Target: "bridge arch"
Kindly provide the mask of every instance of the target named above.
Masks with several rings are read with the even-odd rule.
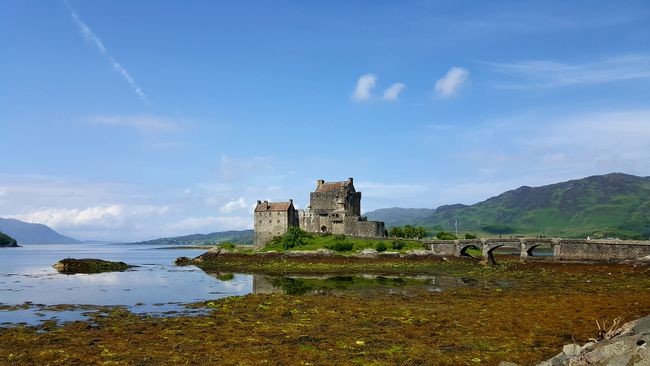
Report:
[[[470,255],[467,251],[470,249],[481,250],[482,248],[477,244],[465,244],[467,245],[463,245],[460,247],[459,256],[463,257],[464,256],[468,257],[475,258],[474,256]]]
[[[520,244],[516,243],[504,242],[506,243],[490,243],[485,246],[483,250],[483,256],[485,261],[490,264],[496,264],[494,256],[494,251],[498,249],[502,249],[504,248],[511,249],[515,252],[521,253],[522,248]]]
[[[538,257],[547,256],[549,255],[545,255],[538,253],[540,252],[535,253],[535,250],[546,249],[550,250],[551,255],[550,256],[554,256],[554,244],[546,242],[530,242],[526,243],[522,246],[522,250],[521,257]]]

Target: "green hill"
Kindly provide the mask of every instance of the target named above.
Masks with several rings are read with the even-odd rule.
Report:
[[[441,206],[429,216],[410,223],[424,226],[433,231],[442,230],[454,232],[454,220],[458,220],[459,233],[471,232],[484,236],[509,235],[544,235],[550,237],[610,237],[646,239],[650,236],[650,177],[640,177],[618,173],[613,173],[538,187],[520,187],[471,206],[461,205]],[[373,213],[367,213],[369,218],[374,219]]]
[[[246,230],[236,231],[232,231],[216,232],[208,234],[194,234],[182,236],[166,238],[162,238],[151,240],[134,243],[135,244],[166,245],[191,245],[214,244],[218,244],[227,242],[235,244],[253,244],[253,230]]]
[[[436,211],[435,209],[421,208],[404,208],[394,207],[392,208],[385,208],[379,209],[369,212],[364,215],[370,220],[377,221],[383,221],[387,227],[403,226],[407,224],[413,224],[414,222],[418,222],[429,217]]]

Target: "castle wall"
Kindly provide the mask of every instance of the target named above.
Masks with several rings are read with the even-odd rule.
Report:
[[[289,227],[295,226],[299,226],[298,215],[296,209],[291,209],[286,212],[273,211],[263,212],[255,212],[254,217],[254,248],[257,249],[263,247],[275,237],[283,235]]]

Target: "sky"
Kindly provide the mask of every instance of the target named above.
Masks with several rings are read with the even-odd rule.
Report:
[[[46,224],[62,233],[83,240],[132,241],[187,234],[252,228],[252,210],[257,200],[293,201],[304,209],[318,179],[341,181],[354,176],[356,189],[362,191],[362,212],[388,207],[434,207],[456,203],[472,204],[523,185],[536,186],[611,172],[650,176],[650,2],[642,1],[251,1],[1,0],[0,13],[0,216]]]

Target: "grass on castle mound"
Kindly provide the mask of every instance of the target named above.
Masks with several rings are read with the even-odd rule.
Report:
[[[325,249],[336,248],[337,245],[341,246],[342,242],[352,244],[351,250],[335,250],[340,254],[351,254],[366,249],[377,249],[382,242],[386,251],[405,253],[410,250],[419,250],[424,249],[423,244],[417,240],[399,239],[365,239],[342,235],[337,235],[309,234],[303,239],[304,244],[289,249],[285,249],[280,242],[271,242],[260,251],[266,252],[271,251],[285,252],[290,251],[311,251],[321,249]],[[393,244],[397,241],[403,245],[397,249]]]

